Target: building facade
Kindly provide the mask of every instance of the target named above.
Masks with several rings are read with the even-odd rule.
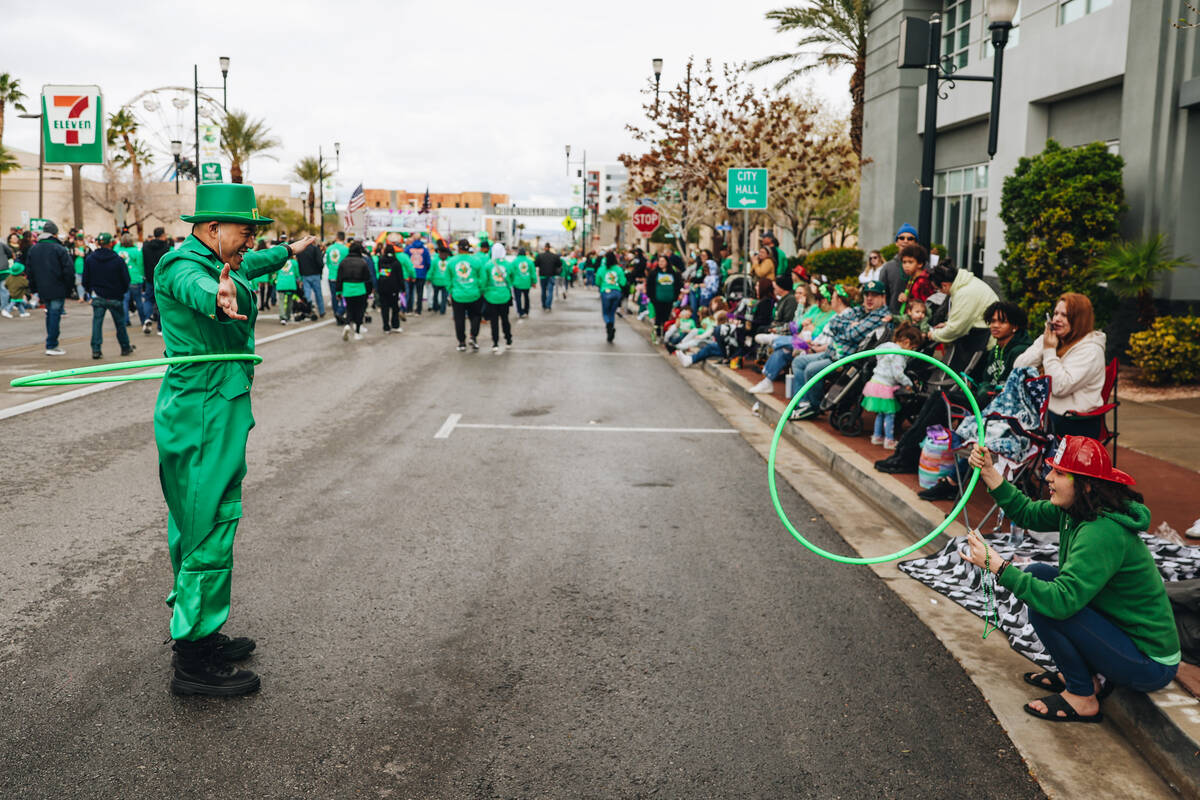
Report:
[[[1196,31],[1172,27],[1179,18],[1195,17],[1181,0],[1022,0],[1005,56],[997,153],[993,160],[987,156],[991,84],[960,81],[939,100],[932,240],[947,245],[957,265],[994,275],[1005,240],[999,213],[1003,179],[1012,173],[1021,157],[1038,154],[1050,137],[1067,147],[1101,141],[1125,160],[1124,184],[1129,210],[1123,221],[1123,236],[1130,238],[1166,233],[1173,251],[1200,262],[1200,228],[1191,221],[1200,205],[1195,186],[1200,179],[1200,64]],[[925,69],[898,69],[900,21],[907,16],[943,15],[942,54],[963,74],[992,75],[993,57],[984,0],[881,0],[871,11],[865,88],[860,233],[864,247],[890,244],[900,223],[917,223],[923,134]],[[1165,277],[1160,294],[1178,300],[1200,299],[1200,268],[1188,267]]]
[[[429,197],[431,210],[458,208],[464,209],[471,208],[490,212],[495,205],[504,205],[509,203],[509,195],[485,192],[437,193],[430,192]],[[364,198],[369,208],[421,210],[424,202],[425,192],[410,192],[402,190],[372,189],[364,189]]]

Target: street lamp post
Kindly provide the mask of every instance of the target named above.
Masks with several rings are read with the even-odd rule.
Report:
[[[913,54],[902,42],[900,56],[900,68],[924,68],[927,72],[925,102],[926,100],[918,223],[918,238],[928,248],[932,243],[933,189],[936,153],[937,123],[937,105],[940,81],[945,80],[951,90],[957,81],[991,82],[992,86],[989,122],[988,151],[989,158],[994,157],[997,147],[1003,56],[1019,0],[987,0],[986,7],[994,51],[993,72],[992,76],[960,75],[942,63],[941,47],[941,16],[935,13],[927,21],[916,18],[905,18],[902,40],[908,37],[917,42],[921,35],[927,36],[927,52],[921,64],[912,63]]]
[[[652,68],[655,78],[655,114],[657,115],[658,111],[659,91],[659,87],[663,64],[663,58],[652,58]]]
[[[325,174],[322,148],[319,144],[318,149],[318,166],[319,200],[320,232],[321,240],[324,241],[325,229],[325,225],[324,194],[323,194]],[[335,141],[334,144],[337,161],[337,171],[340,171],[340,141]]]
[[[223,78],[223,87],[200,86],[198,82],[198,65],[194,65],[194,119],[196,180],[198,185],[201,179],[200,145],[199,128],[199,90],[204,89],[212,89],[221,88],[223,93],[223,110],[227,112],[227,78],[230,62],[229,57],[219,57],[219,63]]]
[[[566,144],[565,149],[567,160],[568,175],[571,163],[581,163],[582,187],[581,204],[582,202],[582,217],[580,229],[580,236],[585,252],[587,247],[586,234],[587,215],[590,209],[588,202],[588,178],[586,166],[586,149],[584,150],[581,162],[571,162],[570,157],[571,146]]]
[[[181,159],[182,144],[182,140],[171,140],[171,151],[174,159],[175,167],[175,184],[176,194],[179,195],[179,175]]]
[[[39,120],[39,147],[38,188],[38,217],[43,218],[43,209],[44,185],[43,181],[44,165],[44,134],[41,128],[42,113],[35,114],[23,113],[18,115],[21,118]]]

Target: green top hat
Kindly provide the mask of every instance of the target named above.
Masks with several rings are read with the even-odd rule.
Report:
[[[259,214],[253,186],[243,184],[202,184],[197,187],[195,213],[189,216],[185,215],[181,216],[182,221],[192,224],[211,221],[228,222],[255,225],[269,225],[274,221]]]

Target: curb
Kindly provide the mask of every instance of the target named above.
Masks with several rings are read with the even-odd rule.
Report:
[[[876,472],[870,462],[829,434],[811,425],[788,423],[782,437],[826,469],[903,530],[918,538],[922,537],[945,518],[937,507],[918,498],[915,492],[888,475]],[[1106,701],[1105,715],[1119,732],[1172,789],[1184,797],[1200,798],[1200,746],[1147,694],[1119,688]],[[701,366],[705,373],[719,381],[737,400],[748,407],[758,404],[758,416],[774,430],[785,406],[773,396],[750,394],[749,384],[737,373],[725,366],[705,361]],[[943,536],[962,536],[967,531],[960,522],[954,522]],[[918,553],[931,553],[945,544],[939,538]],[[645,325],[631,326],[648,341]]]

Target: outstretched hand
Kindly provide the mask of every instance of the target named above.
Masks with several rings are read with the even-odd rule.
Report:
[[[290,243],[290,246],[293,254],[297,254],[305,249],[316,241],[316,237],[312,235],[309,235],[301,239]]]
[[[238,313],[237,287],[230,275],[230,266],[227,262],[223,267],[219,277],[219,284],[217,296],[217,309],[231,319],[246,320],[246,316]]]

